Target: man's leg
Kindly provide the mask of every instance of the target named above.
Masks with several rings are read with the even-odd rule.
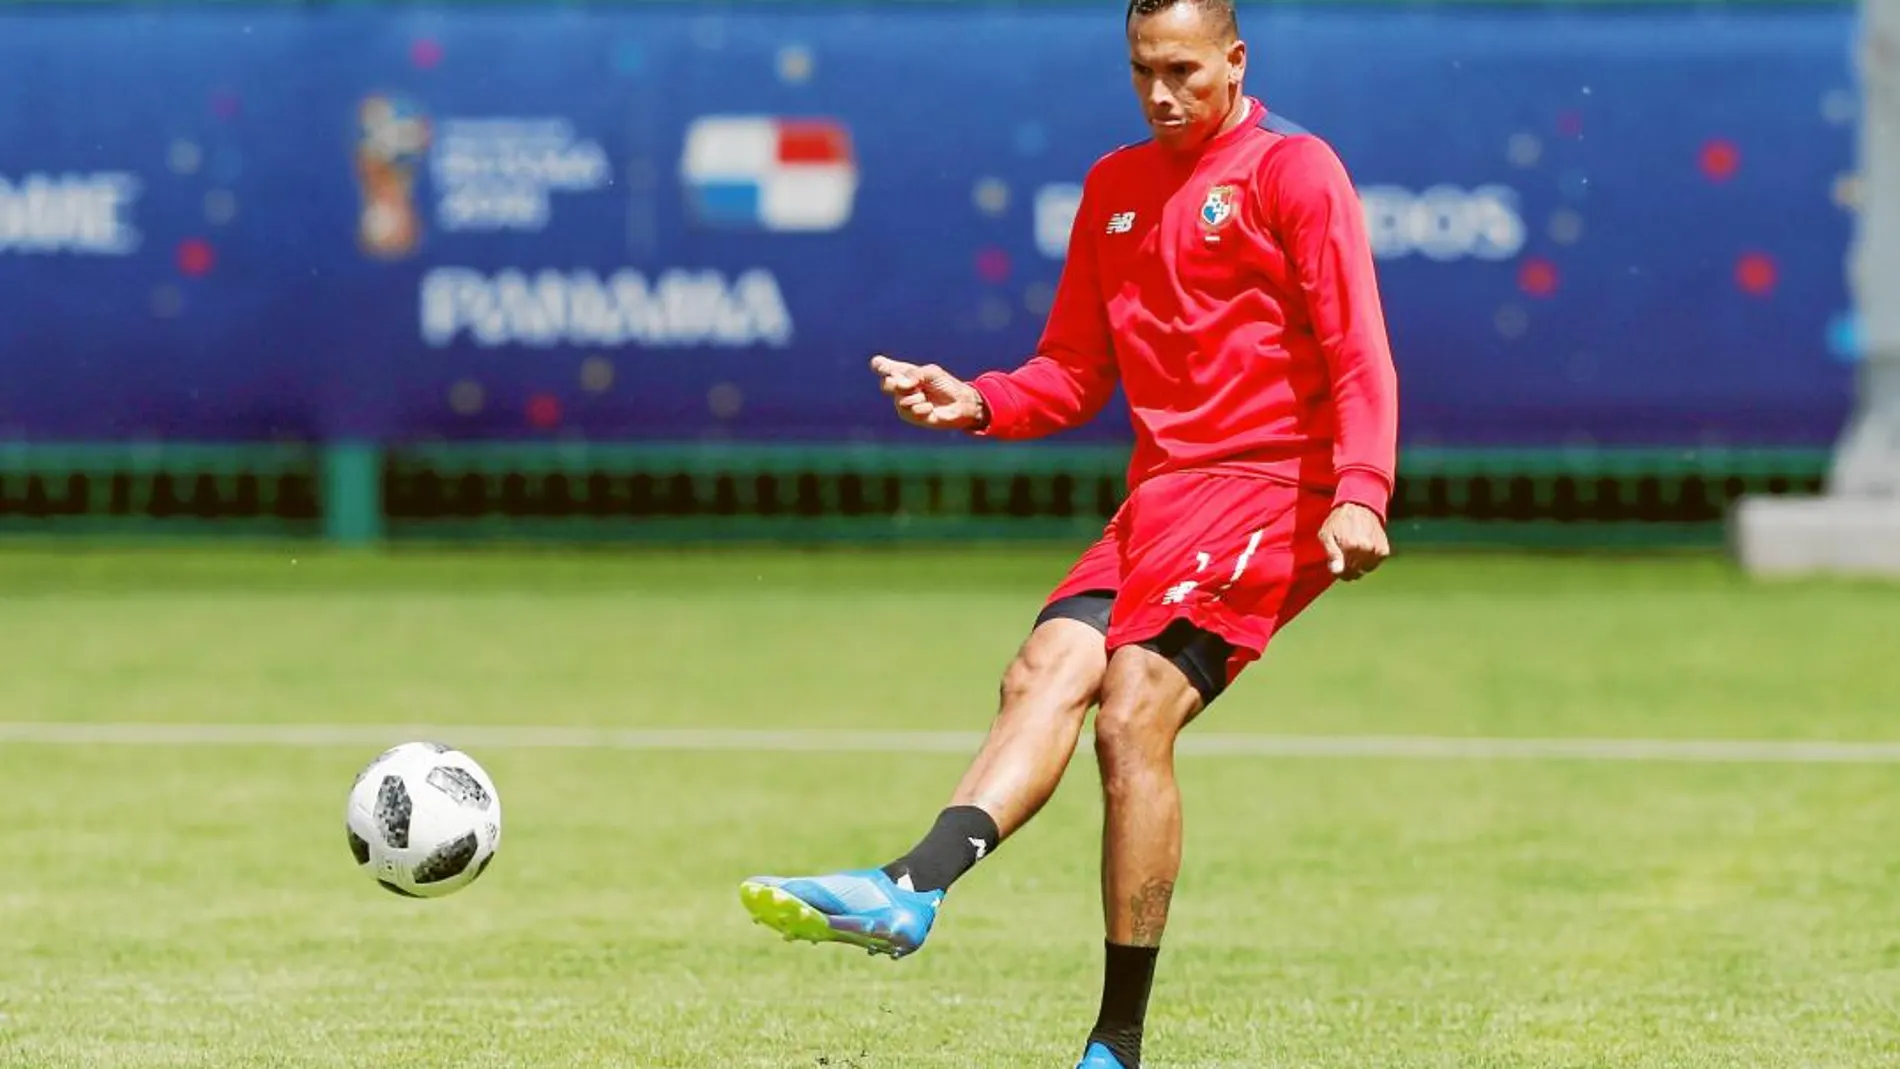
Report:
[[[1079,598],[1070,613],[1045,613],[1005,671],[1000,688],[999,708],[986,739],[931,829],[907,854],[882,867],[901,886],[920,891],[945,890],[1006,838],[1028,822],[1053,795],[1073,755],[1088,710],[1096,701],[1107,660],[1103,645],[1109,596]]]
[[[952,884],[1037,812],[1053,793],[1074,752],[1087,711],[1097,698],[1106,661],[1105,634],[1120,567],[1112,525],[1052,595],[1003,677],[999,707],[987,739],[933,825],[909,852],[879,868],[808,877],[758,876],[741,883],[740,899],[755,920],[794,940],[846,943],[898,958],[915,952],[927,938],[944,895]]]
[[[1096,748],[1104,799],[1102,886],[1105,927],[1105,956],[1102,998],[1086,1066],[1137,1068],[1153,974],[1181,862],[1183,824],[1180,793],[1174,770],[1174,745],[1179,733],[1227,684],[1227,662],[1234,649],[1223,639],[1178,620],[1153,640],[1120,648],[1109,659],[1096,726]]]
[[[1174,765],[1175,741],[1181,730],[1224,692],[1244,666],[1259,658],[1278,632],[1333,582],[1318,532],[1332,506],[1328,497],[1245,477],[1190,473],[1155,478],[1136,492],[1144,496],[1126,533],[1124,574],[1106,643],[1109,656],[1096,728],[1096,747],[1104,791],[1103,883],[1106,957],[1101,1009],[1081,1069],[1137,1069],[1153,972],[1181,863],[1182,813]]]

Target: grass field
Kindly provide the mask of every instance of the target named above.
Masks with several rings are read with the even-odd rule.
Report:
[[[0,553],[0,972],[0,1065],[25,1067],[1072,1067],[1098,996],[1097,798],[1086,748],[1048,811],[959,884],[927,949],[900,963],[772,940],[738,909],[735,882],[751,873],[882,863],[925,828],[965,760],[935,732],[980,733],[992,711],[997,674],[1067,555],[1041,550],[334,557],[277,551],[31,552]],[[1387,755],[1264,756],[1210,749],[1182,757],[1190,842],[1150,1017],[1150,1067],[1888,1066],[1900,1059],[1900,768],[1891,749],[1841,750],[1848,760],[1502,759],[1406,748],[1416,737],[1900,742],[1900,587],[1833,583],[1752,585],[1712,558],[1660,560],[1413,557],[1321,601],[1193,731],[1212,737],[1275,735],[1398,740]],[[455,743],[461,726],[501,787],[507,819],[499,860],[470,891],[433,903],[385,895],[349,863],[341,812],[351,776],[378,749],[423,730]],[[560,729],[782,729],[795,734],[678,748],[561,745]],[[781,748],[806,728],[889,731],[874,753]],[[154,725],[241,726],[255,736],[170,743]],[[91,725],[100,742],[59,741],[48,725]],[[270,732],[296,725],[330,725],[329,741]]]

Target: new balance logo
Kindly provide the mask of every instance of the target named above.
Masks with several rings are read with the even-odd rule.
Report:
[[[1167,589],[1162,598],[1162,604],[1180,604],[1184,602],[1189,594],[1198,587],[1198,582],[1189,580],[1181,582]]]
[[[1108,234],[1122,234],[1132,232],[1136,216],[1135,211],[1117,213],[1111,216],[1106,228]]]
[[[968,837],[968,841],[975,849],[975,856],[977,861],[983,859],[987,851],[987,845],[985,841],[979,838],[973,837]]]

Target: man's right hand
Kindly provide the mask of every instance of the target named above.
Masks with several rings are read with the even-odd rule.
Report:
[[[979,429],[987,423],[989,413],[980,393],[973,387],[935,365],[915,365],[879,355],[871,360],[870,367],[879,377],[882,391],[892,399],[899,416],[907,422],[920,427],[949,430]]]

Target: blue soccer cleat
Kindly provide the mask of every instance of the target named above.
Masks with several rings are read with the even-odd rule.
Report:
[[[944,897],[943,891],[919,892],[902,888],[880,870],[871,868],[813,877],[754,877],[741,883],[740,900],[755,921],[780,933],[789,941],[840,942],[864,948],[867,952],[901,958],[920,949],[928,935]]]
[[[1094,1042],[1089,1045],[1076,1069],[1125,1069],[1122,1063],[1112,1051],[1102,1043]]]

